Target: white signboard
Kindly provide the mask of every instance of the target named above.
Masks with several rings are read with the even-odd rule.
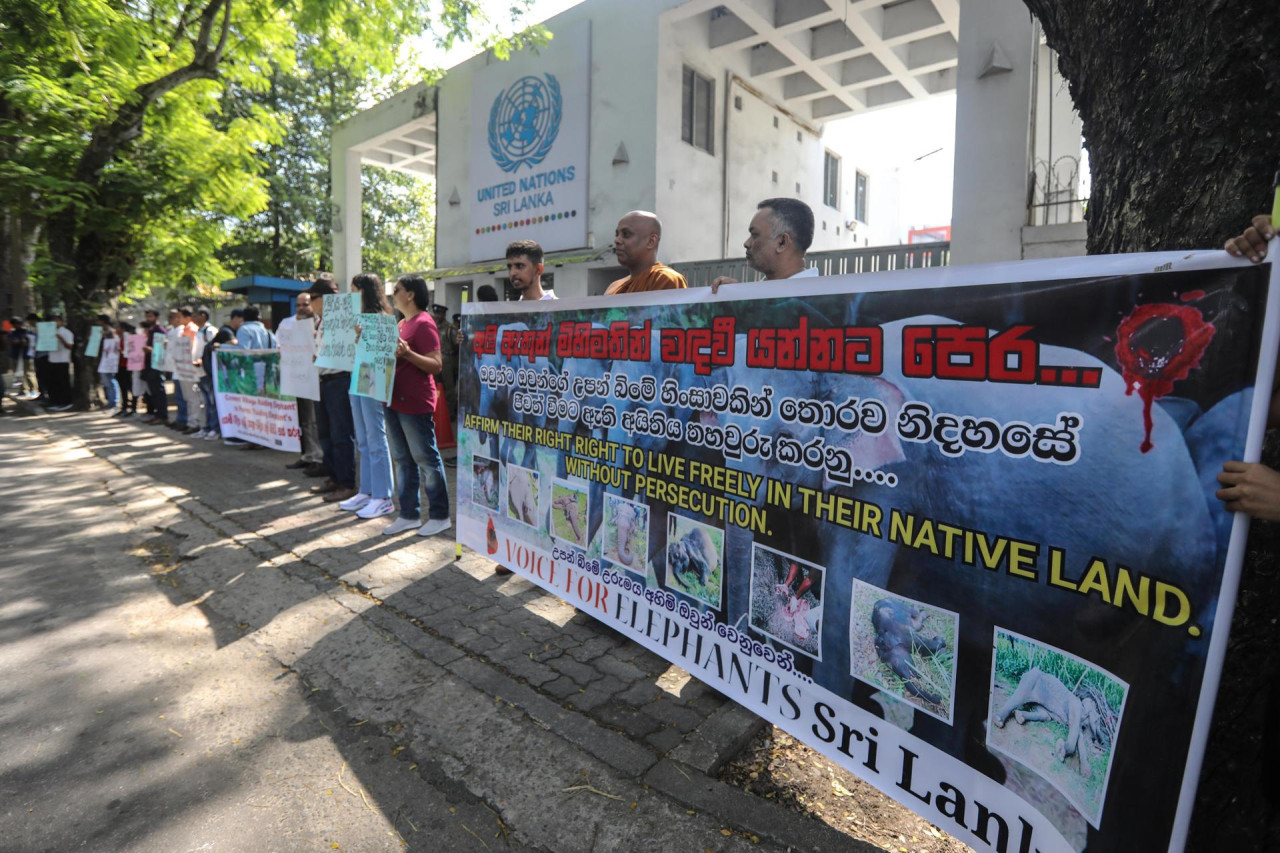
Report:
[[[277,331],[277,338],[281,354],[281,394],[313,400],[320,400],[318,371],[314,364],[315,349],[315,323],[312,317],[281,325]]]
[[[536,239],[546,251],[583,247],[587,244],[590,26],[585,22],[555,32],[553,41],[542,52],[522,51],[504,62],[493,62],[475,73],[472,88],[471,167],[471,260],[502,258],[507,244],[516,239]]]

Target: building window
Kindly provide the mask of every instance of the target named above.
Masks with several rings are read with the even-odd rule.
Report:
[[[826,206],[839,209],[840,189],[840,157],[826,150],[824,164],[824,178],[823,199]]]
[[[857,221],[865,223],[868,221],[867,216],[868,188],[868,176],[859,171],[856,174],[854,209],[854,217]]]
[[[686,66],[683,71],[682,140],[709,153],[714,155],[714,96],[715,84],[711,79],[703,76]]]

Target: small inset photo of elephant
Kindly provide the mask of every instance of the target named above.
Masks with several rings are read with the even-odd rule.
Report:
[[[644,575],[648,559],[649,521],[649,509],[646,505],[625,499],[618,495],[606,494],[604,500],[604,510],[602,524],[604,532],[602,551],[603,558],[623,568]]]
[[[953,723],[956,673],[956,641],[959,625],[957,613],[891,594],[882,589],[855,579],[851,599],[850,632],[850,666],[852,676],[948,724]]]
[[[478,455],[473,455],[471,499],[473,503],[487,510],[496,512],[499,507],[499,464],[497,460],[491,459]]]
[[[562,480],[554,480],[552,487],[551,531],[554,538],[582,549],[587,548],[588,512],[588,489],[586,483],[578,483]]]
[[[820,661],[822,657],[822,618],[826,569],[801,559],[753,542],[750,593],[750,623],[752,627],[789,648]]]
[[[667,587],[676,592],[685,594],[718,610],[722,604],[724,530],[669,512],[667,523]]]
[[[507,468],[507,514],[512,518],[537,530],[541,516],[539,509],[539,493],[540,476],[539,472],[526,468],[509,464]]]
[[[1092,826],[1099,827],[1118,733],[1129,686],[1111,674],[1078,657],[997,626],[987,733],[987,746],[1025,765],[1062,793]]]

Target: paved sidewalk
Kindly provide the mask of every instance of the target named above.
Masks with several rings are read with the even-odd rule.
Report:
[[[389,738],[401,747],[396,760],[432,785],[452,785],[496,814],[498,838],[487,837],[489,850],[518,844],[553,851],[757,849],[852,850],[876,849],[717,781],[712,774],[760,724],[753,716],[658,657],[517,576],[496,576],[491,561],[468,551],[458,560],[450,537],[379,536],[384,521],[361,521],[308,493],[313,481],[283,468],[293,455],[238,450],[95,414],[0,419],[0,437],[39,435],[90,454],[115,473],[95,483],[147,533],[142,545],[177,601],[196,602],[214,629],[220,648],[248,641],[331,702],[348,727]],[[412,849],[466,849],[422,840],[405,835]],[[390,819],[389,804],[374,796],[372,806]]]

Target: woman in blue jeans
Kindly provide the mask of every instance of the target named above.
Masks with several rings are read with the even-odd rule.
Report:
[[[408,275],[397,280],[392,296],[395,307],[404,317],[399,326],[400,339],[396,353],[397,361],[391,402],[385,411],[387,432],[399,486],[400,516],[382,531],[390,536],[417,527],[419,536],[433,536],[451,528],[449,499],[444,468],[436,443],[433,417],[437,396],[435,377],[442,369],[441,345],[438,329],[426,309],[431,301],[427,285],[422,276]],[[425,491],[429,510],[427,520],[418,527],[420,518],[419,489]]]
[[[359,518],[368,519],[383,517],[394,513],[395,509],[392,499],[392,470],[384,415],[385,407],[379,400],[355,394],[349,394],[359,461],[359,481],[357,494],[339,503],[340,510],[355,511]],[[361,314],[391,314],[383,283],[376,274],[363,273],[352,277],[352,290],[361,294]]]

